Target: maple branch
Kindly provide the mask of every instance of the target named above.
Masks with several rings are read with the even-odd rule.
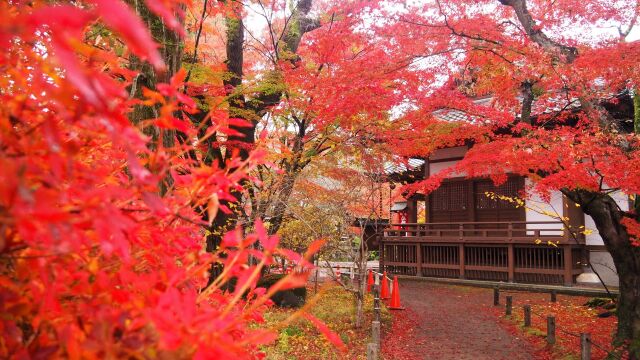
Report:
[[[628,35],[637,22],[637,19],[639,15],[640,9],[640,1],[636,1],[636,7],[635,5],[634,15],[629,24],[626,30],[623,31],[619,26],[617,30],[620,36],[621,41],[623,41]]]
[[[299,45],[303,35],[320,27],[320,23],[318,19],[310,18],[308,14],[311,10],[312,0],[300,0],[292,11],[292,14],[286,19],[285,28],[277,40],[283,42],[283,48],[279,48],[274,40],[276,55],[276,59],[284,58],[292,63],[297,62],[299,58],[296,54]],[[256,96],[247,103],[247,107],[253,111],[260,118],[267,109],[279,102],[283,92],[275,91],[277,92],[262,92]]]
[[[208,4],[208,0],[204,0],[202,12],[198,30],[195,39],[194,49],[192,57],[193,65],[189,69],[184,81],[185,85],[185,89],[184,90],[186,94],[186,84],[189,80],[191,76],[193,67],[197,62],[197,56],[199,44],[203,28],[203,25],[206,18],[206,12]]]
[[[578,54],[577,48],[561,44],[553,40],[546,35],[536,23],[531,14],[527,8],[526,0],[497,0],[502,4],[513,8],[519,21],[520,22],[529,38],[546,50],[554,51],[557,52],[564,57],[564,62],[568,64],[574,61]]]

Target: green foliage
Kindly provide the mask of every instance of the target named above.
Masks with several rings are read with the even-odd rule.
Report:
[[[278,233],[281,238],[281,245],[286,248],[299,252],[305,251],[308,245],[315,240],[319,238],[323,238],[328,241],[320,253],[325,255],[334,252],[338,246],[345,227],[346,227],[344,215],[337,209],[330,207],[323,207],[311,205],[294,207],[292,212],[294,216],[285,219]]]
[[[595,297],[597,298],[593,298],[587,301],[584,305],[590,307],[599,307],[607,304],[611,302],[611,299],[605,298],[601,298]]]
[[[288,336],[298,336],[302,334],[304,332],[298,326],[292,325],[287,327],[281,332],[284,334]]]
[[[203,84],[212,84],[221,83],[222,81],[223,73],[214,71],[211,67],[197,63],[183,63],[183,67],[187,72],[191,71],[191,75],[188,82],[198,85]]]

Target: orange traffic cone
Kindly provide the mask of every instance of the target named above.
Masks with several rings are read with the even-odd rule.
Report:
[[[380,298],[383,299],[388,299],[391,297],[389,292],[389,288],[388,284],[387,275],[386,271],[384,271],[382,276],[381,283]]]
[[[399,287],[398,283],[397,276],[394,276],[393,283],[392,296],[391,301],[389,307],[389,309],[394,310],[402,310],[405,308],[400,305],[400,300]]]
[[[367,292],[371,292],[372,287],[374,284],[374,280],[372,270],[369,270],[368,273],[367,288]]]

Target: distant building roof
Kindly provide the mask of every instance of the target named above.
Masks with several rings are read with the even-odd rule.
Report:
[[[384,168],[384,172],[386,175],[402,173],[409,171],[414,171],[418,169],[425,164],[425,160],[416,158],[410,158],[405,161],[399,161],[395,163],[389,163],[385,164]]]

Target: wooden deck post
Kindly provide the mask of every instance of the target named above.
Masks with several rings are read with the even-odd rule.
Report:
[[[459,257],[459,278],[461,279],[465,279],[465,253],[464,244],[460,244],[458,245]]]
[[[514,245],[512,244],[508,244],[508,281],[510,282],[514,282],[515,272],[515,262],[514,249]]]
[[[422,258],[421,247],[421,243],[417,243],[416,246],[416,276],[422,277]]]
[[[571,245],[563,245],[564,271],[564,286],[573,286],[573,268],[572,249]]]
[[[505,315],[510,316],[508,315],[512,315],[512,296],[506,296],[506,300]]]

